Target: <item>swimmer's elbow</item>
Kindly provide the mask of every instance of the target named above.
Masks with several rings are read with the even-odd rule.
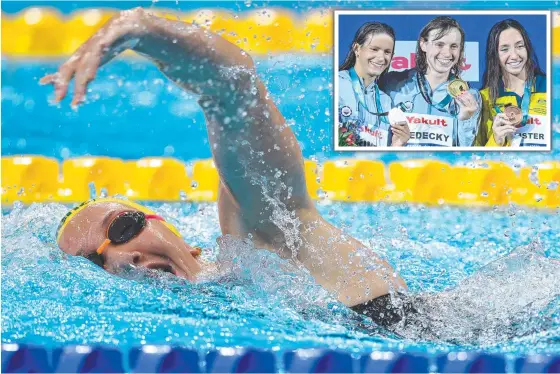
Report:
[[[256,73],[255,64],[253,58],[245,51],[241,49],[240,50],[238,58],[238,65],[245,67],[247,70],[251,72]]]
[[[232,65],[223,72],[229,84],[233,86],[234,89],[239,90],[239,92],[249,91],[258,84],[258,77],[254,62],[251,56],[241,49],[238,57],[237,55]]]

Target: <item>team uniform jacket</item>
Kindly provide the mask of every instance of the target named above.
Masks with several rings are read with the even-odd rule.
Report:
[[[547,116],[547,87],[545,75],[538,75],[535,80],[535,83],[531,89],[531,94],[529,103],[528,118],[526,125],[520,128],[512,139],[506,141],[505,146],[518,146],[522,147],[537,146],[547,146],[550,134],[549,125],[550,122]],[[503,112],[505,107],[509,105],[514,105],[521,108],[523,98],[514,92],[508,91],[504,88],[503,82],[500,79],[499,95],[494,104],[491,103],[489,89],[488,87],[481,90],[481,94],[483,103],[482,117],[479,131],[475,141],[475,146],[486,146],[499,147],[494,138],[492,129],[494,117],[497,115],[498,111]]]
[[[382,90],[390,95],[394,106],[399,107],[405,112],[411,132],[411,139],[407,142],[408,147],[433,146],[450,147],[455,146],[468,147],[473,144],[478,128],[482,104],[480,93],[475,89],[470,88],[469,92],[474,96],[478,104],[478,110],[468,119],[460,121],[457,117],[459,106],[449,95],[447,89],[449,82],[444,82],[433,90],[426,81],[425,92],[432,102],[432,105],[427,102],[421,93],[417,70],[410,69],[400,72],[390,72],[382,76],[379,84]]]

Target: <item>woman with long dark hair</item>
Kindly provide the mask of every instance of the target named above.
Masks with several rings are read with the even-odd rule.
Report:
[[[410,137],[408,126],[403,122],[390,123],[388,114],[392,107],[392,102],[390,97],[379,89],[377,81],[389,68],[394,53],[395,35],[393,29],[384,23],[376,22],[367,22],[360,27],[356,33],[344,62],[339,67],[338,79],[339,145],[344,147],[353,145],[381,147],[390,146],[404,146]]]
[[[475,141],[475,145],[482,146],[548,146],[548,136],[546,114],[547,101],[546,88],[546,76],[541,70],[532,44],[525,29],[518,21],[511,19],[506,19],[495,24],[490,31],[487,42],[486,59],[486,70],[483,77],[483,89],[481,93],[483,101],[483,112],[480,130]]]
[[[439,146],[443,147],[462,146],[472,146],[477,131],[481,105],[481,99],[478,91],[469,87],[460,77],[464,61],[464,53],[465,35],[463,29],[455,19],[445,16],[433,18],[421,31],[417,42],[416,55],[416,67],[400,72],[389,72],[380,81],[381,88],[390,95],[395,106],[407,113],[406,118],[412,134],[407,146]]]

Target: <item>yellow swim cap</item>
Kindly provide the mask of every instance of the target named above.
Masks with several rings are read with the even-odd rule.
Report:
[[[69,211],[62,219],[57,229],[57,242],[59,241],[63,231],[64,227],[69,223],[71,219],[88,206],[94,204],[94,203],[107,202],[119,203],[125,205],[142,212],[145,214],[158,214],[144,206],[131,201],[119,198],[94,198],[86,201]],[[179,232],[175,226],[166,221],[159,221],[163,224],[178,237],[183,238]]]

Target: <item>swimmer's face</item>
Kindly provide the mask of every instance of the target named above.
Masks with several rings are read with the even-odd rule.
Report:
[[[522,35],[516,28],[509,28],[501,32],[498,43],[498,54],[502,73],[508,73],[513,75],[517,75],[523,72],[526,64],[528,55],[526,45]]]
[[[109,272],[116,273],[126,269],[145,268],[159,270],[172,273],[183,278],[194,280],[196,275],[201,269],[200,265],[196,258],[200,251],[189,246],[161,222],[156,220],[147,220],[146,225],[139,234],[126,243],[120,244],[111,243],[103,250],[101,254],[97,254],[97,250],[107,237],[107,230],[112,221],[116,216],[125,211],[137,211],[132,208],[116,202],[93,203],[77,213],[63,229],[58,245],[65,252],[71,255],[82,256],[89,259]]]
[[[394,49],[394,41],[392,37],[384,33],[378,34],[370,34],[364,43],[361,45],[356,44],[354,47],[354,52],[356,56],[356,66],[358,66],[360,71],[374,78],[379,76],[388,68],[392,58]]]
[[[427,39],[421,39],[420,44],[421,50],[426,54],[427,72],[435,72],[441,74],[450,73],[451,69],[457,64],[458,64],[461,53],[461,48],[462,40],[460,31],[456,28],[452,28],[444,35],[438,39],[435,38],[440,34],[441,30],[437,29],[431,30]]]

